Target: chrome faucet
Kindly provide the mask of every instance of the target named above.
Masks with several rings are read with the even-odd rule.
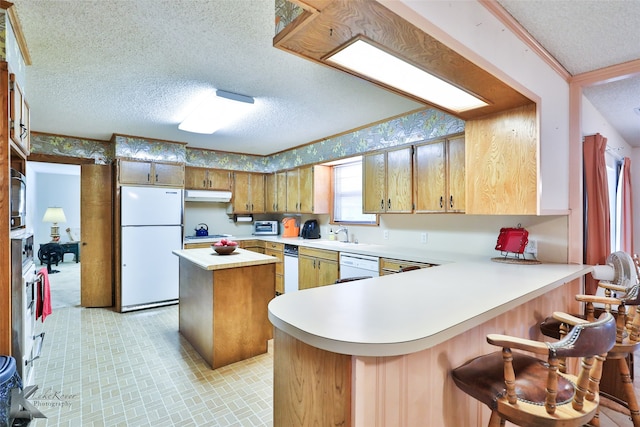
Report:
[[[335,232],[336,237],[340,242],[343,242],[348,243],[349,241],[349,235],[348,228],[343,226],[343,227],[338,228]],[[345,234],[345,240],[339,240],[338,237],[338,236],[340,232],[344,232]]]

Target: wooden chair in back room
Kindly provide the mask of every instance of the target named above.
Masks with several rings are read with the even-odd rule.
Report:
[[[505,426],[505,420],[520,426],[541,427],[577,427],[588,423],[597,412],[599,403],[598,385],[604,356],[615,345],[616,325],[614,317],[606,311],[597,321],[590,322],[564,313],[553,313],[555,317],[566,323],[574,325],[563,340],[550,343],[503,335],[491,334],[487,336],[487,341],[494,346],[503,347],[501,351],[478,357],[451,371],[454,381],[461,390],[488,406],[491,410],[489,427]],[[575,376],[558,372],[559,357],[580,359],[579,372]],[[519,351],[535,353],[539,357],[534,357]]]

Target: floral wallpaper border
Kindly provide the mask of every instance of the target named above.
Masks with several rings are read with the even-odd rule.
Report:
[[[5,61],[7,60],[6,43],[7,33],[6,35],[7,23],[8,17],[6,12],[2,9],[0,12],[1,17],[0,18],[0,60]]]
[[[37,154],[63,156],[74,157],[89,159],[94,159],[96,164],[111,164],[115,158],[114,144],[109,141],[104,141],[71,137],[67,136],[52,135],[36,132],[31,132],[31,154]]]
[[[119,157],[144,160],[183,163],[187,166],[204,167],[231,170],[269,173],[311,164],[315,164],[361,154],[371,151],[433,139],[464,132],[464,121],[435,109],[426,109],[341,135],[334,136],[277,154],[266,156],[261,156],[191,148],[180,142],[161,141],[137,137],[114,135],[111,141],[102,141],[62,136],[49,135],[33,132],[31,138],[31,153],[96,159],[96,163],[107,164]]]

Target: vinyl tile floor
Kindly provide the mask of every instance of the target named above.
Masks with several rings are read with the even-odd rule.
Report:
[[[32,426],[227,426],[272,426],[273,359],[271,352],[212,371],[178,331],[178,305],[121,314],[107,309],[84,309],[79,306],[78,274],[75,279],[77,292],[67,280],[80,265],[66,262],[55,268],[61,272],[49,275],[53,313],[42,323],[38,322],[37,328],[46,332],[42,356],[35,363],[35,383],[40,387],[29,400],[48,417],[34,420]]]
[[[271,352],[212,371],[178,331],[178,305],[127,313],[117,313],[108,309],[85,309],[80,307],[79,274],[80,263],[65,262],[54,268],[60,271],[50,276],[53,313],[42,323],[38,322],[37,329],[46,332],[42,356],[35,363],[35,382],[40,387],[30,400],[46,415],[48,419],[34,419],[31,426],[99,427],[124,426],[272,426],[273,358]],[[601,409],[601,427],[633,427],[629,417],[613,404]],[[640,382],[640,378],[635,381],[636,387]]]

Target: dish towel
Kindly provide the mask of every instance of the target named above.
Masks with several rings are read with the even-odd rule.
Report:
[[[43,268],[38,271],[42,278],[38,283],[36,306],[36,320],[42,316],[42,322],[44,322],[45,318],[52,313],[51,301],[50,294],[50,286],[47,269],[43,267]]]

